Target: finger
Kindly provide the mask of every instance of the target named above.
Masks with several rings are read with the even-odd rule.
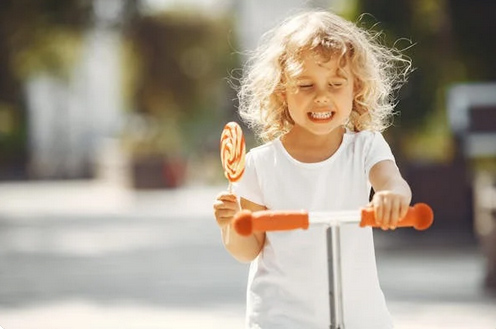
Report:
[[[226,226],[230,224],[236,213],[235,211],[227,210],[221,210],[217,212],[216,212],[215,216],[218,224],[221,228]]]
[[[383,230],[387,230],[389,227],[391,219],[391,199],[383,196],[382,201],[382,221],[381,219],[382,224],[381,226]]]
[[[234,202],[237,201],[237,196],[231,193],[227,192],[222,192],[217,196],[216,200],[226,201],[230,201]]]
[[[401,202],[399,199],[395,198],[396,199],[391,200],[392,205],[391,203],[390,223],[389,228],[394,230],[397,227],[400,216]]]
[[[235,212],[219,212],[216,217],[217,222],[220,224],[227,222],[230,222],[234,217]]]
[[[238,205],[236,201],[223,201],[219,200],[214,202],[213,205],[214,210],[229,209],[237,209],[238,207]]]
[[[217,223],[218,225],[221,229],[229,225],[232,217],[230,218],[217,218]]]
[[[399,218],[400,222],[403,218],[405,218],[409,210],[409,204],[404,202],[401,202],[400,211],[400,216],[399,214],[400,220]]]
[[[374,198],[373,202],[374,214],[376,222],[376,225],[381,226],[382,224],[383,208],[380,201],[380,199],[377,195],[377,198]]]
[[[234,217],[238,210],[237,208],[232,208],[221,208],[217,209],[214,211],[216,216],[221,217]]]

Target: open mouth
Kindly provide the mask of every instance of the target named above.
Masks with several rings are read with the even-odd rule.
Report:
[[[330,111],[326,111],[324,112],[310,112],[308,113],[308,117],[313,121],[325,121],[329,120],[333,117],[334,113],[335,112]]]

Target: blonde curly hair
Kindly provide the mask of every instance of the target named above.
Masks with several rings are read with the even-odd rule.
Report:
[[[355,92],[352,111],[346,128],[355,131],[369,130],[382,131],[390,125],[394,107],[394,92],[404,83],[411,68],[411,61],[397,49],[384,46],[379,41],[380,33],[372,33],[330,12],[324,11],[309,11],[289,18],[263,36],[262,42],[246,62],[238,90],[239,115],[262,141],[270,141],[289,131],[294,123],[289,114],[284,100],[280,95],[289,86],[288,82],[302,72],[302,52],[309,51],[328,59],[338,54],[340,66],[349,63],[354,79]]]

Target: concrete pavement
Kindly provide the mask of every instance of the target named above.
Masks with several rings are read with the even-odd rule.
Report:
[[[172,328],[242,328],[247,265],[237,263],[223,249],[211,213],[211,201],[222,187],[188,187],[176,190],[137,192],[96,181],[67,182],[0,183],[0,324],[4,329],[43,328],[51,329],[66,328]],[[484,262],[475,242],[465,236],[450,233],[398,231],[394,232],[376,232],[377,258],[382,286],[398,329],[418,328],[496,328],[496,298],[484,292],[481,286]]]

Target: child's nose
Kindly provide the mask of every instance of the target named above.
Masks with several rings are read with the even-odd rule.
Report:
[[[328,93],[325,91],[319,91],[316,95],[314,99],[314,102],[317,104],[327,104],[330,100]]]

